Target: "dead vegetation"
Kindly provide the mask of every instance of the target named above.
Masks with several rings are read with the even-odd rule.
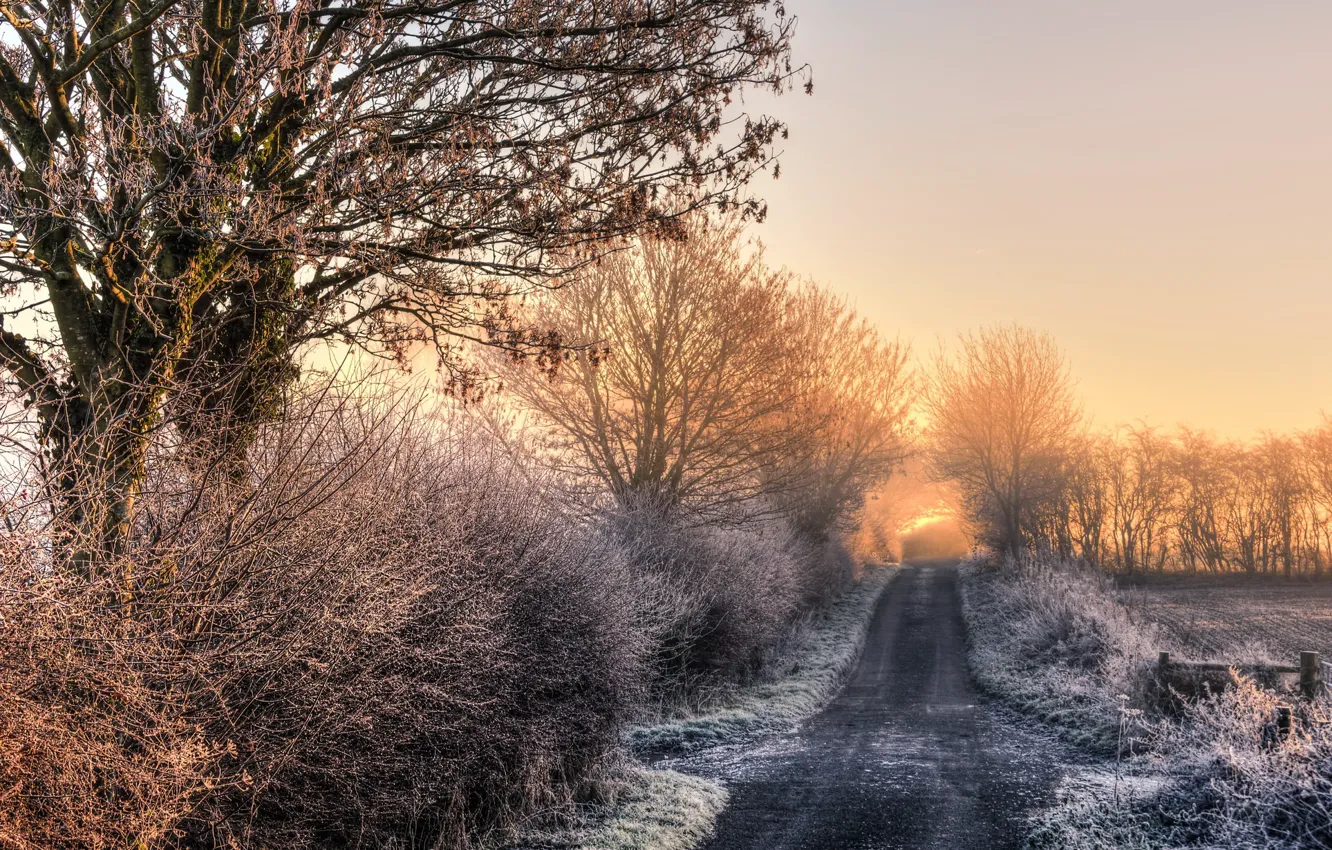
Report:
[[[243,479],[217,479],[183,444],[163,444],[155,451],[130,547],[91,577],[68,572],[48,544],[57,515],[11,510],[0,563],[0,787],[0,845],[13,848],[186,847],[470,846],[595,799],[621,763],[625,723],[671,706],[703,705],[760,672],[795,623],[847,586],[850,565],[775,519],[739,528],[688,527],[648,510],[591,517],[568,510],[574,502],[560,478],[507,446],[383,397],[324,391],[289,399],[286,416],[259,432]]]
[[[1153,660],[1155,651],[1172,637],[1153,623],[1139,600],[1128,605],[1105,576],[1086,565],[1034,559],[987,569],[974,563],[967,572],[964,607],[973,636],[972,663],[982,684],[1007,701],[1053,725],[1066,736],[1116,758],[1116,767],[1073,779],[1058,805],[1038,818],[1029,846],[1114,848],[1239,847],[1302,848],[1326,846],[1332,838],[1332,707],[1325,695],[1312,702],[1301,699],[1288,684],[1231,673],[1203,681],[1158,680]],[[1291,732],[1281,733],[1280,708],[1291,712]],[[1264,660],[1249,655],[1229,657],[1230,662]]]

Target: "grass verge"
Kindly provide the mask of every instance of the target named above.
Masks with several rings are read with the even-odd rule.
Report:
[[[675,717],[633,729],[628,737],[632,751],[641,754],[686,751],[753,734],[791,727],[821,710],[838,691],[858,660],[877,600],[896,574],[895,568],[870,567],[860,582],[827,609],[814,616],[793,642],[793,647],[765,678],[740,689],[698,713]]]
[[[518,846],[523,850],[690,850],[708,837],[728,797],[726,790],[718,783],[673,771],[636,766],[625,771],[618,788],[607,805],[589,812],[577,823],[561,831],[529,834]]]
[[[1156,644],[1149,626],[1134,622],[1128,611],[1116,601],[1107,579],[1092,569],[1070,564],[1012,563],[990,568],[982,560],[971,560],[962,569],[962,602],[969,638],[968,661],[980,686],[1007,704],[1048,724],[1066,740],[1103,754],[1113,754],[1118,743],[1121,709],[1140,702],[1144,668]]]
[[[1000,698],[1042,719],[1067,737],[1113,756],[1109,761],[1066,779],[1055,805],[1034,820],[1028,848],[1263,848],[1285,850],[1332,846],[1332,706],[1324,698],[1311,703],[1233,672],[1228,680],[1195,692],[1171,680],[1168,693],[1156,684],[1149,659],[1162,634],[1123,604],[1103,576],[1077,563],[1026,561],[988,569],[972,563],[964,572],[964,609],[970,630],[971,663],[982,684]],[[1281,735],[1277,717],[1289,717],[1289,734]],[[1114,758],[1120,740],[1128,744],[1119,761]]]

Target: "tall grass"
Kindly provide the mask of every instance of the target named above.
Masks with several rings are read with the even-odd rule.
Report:
[[[1158,646],[1154,629],[1119,603],[1107,576],[1084,564],[1030,558],[996,561],[981,555],[964,565],[963,604],[971,636],[970,662],[981,685],[1010,703],[1043,719],[1071,740],[1109,754],[1119,746],[1120,712],[1126,701],[1139,706],[1147,700],[1151,661]]]
[[[1079,564],[1037,559],[994,566],[979,560],[968,567],[964,601],[973,641],[972,660],[981,682],[1018,707],[1033,712],[1071,738],[1107,754],[1117,752],[1125,719],[1134,745],[1123,777],[1076,777],[1057,805],[1039,819],[1030,841],[1031,847],[1128,848],[1206,847],[1307,848],[1332,846],[1332,708],[1325,696],[1312,703],[1234,673],[1226,680],[1183,693],[1158,689],[1152,662],[1163,637],[1120,600],[1105,577]],[[1279,734],[1278,708],[1292,709],[1292,731],[1286,738]]]

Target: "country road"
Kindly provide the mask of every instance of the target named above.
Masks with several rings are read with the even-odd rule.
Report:
[[[883,595],[876,610],[860,664],[842,693],[826,710],[795,733],[746,747],[724,748],[677,761],[673,768],[721,779],[731,791],[730,801],[706,850],[854,850],[874,848],[1004,848],[1021,846],[1026,812],[1047,798],[1069,754],[1054,742],[1022,727],[1003,711],[987,704],[968,679],[956,564],[944,562],[909,565]]]

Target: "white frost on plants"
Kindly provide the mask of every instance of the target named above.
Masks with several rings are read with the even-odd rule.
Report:
[[[718,704],[699,713],[633,729],[629,735],[631,747],[639,752],[695,749],[749,734],[790,727],[822,710],[841,688],[858,660],[877,600],[898,571],[891,568],[870,568],[860,582],[809,624],[784,663],[777,665],[774,678],[742,688]]]

